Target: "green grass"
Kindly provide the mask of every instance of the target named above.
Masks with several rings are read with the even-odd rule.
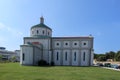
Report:
[[[111,70],[109,70],[97,67],[72,67],[62,66],[48,67],[44,67],[28,66],[22,66],[18,63],[0,63],[0,80],[119,80],[120,78],[120,72]]]

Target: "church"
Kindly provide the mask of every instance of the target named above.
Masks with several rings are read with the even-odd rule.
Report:
[[[46,25],[44,23],[44,19],[42,16],[40,19],[40,23],[31,27],[30,32],[30,37],[24,37],[23,45],[20,45],[20,64],[23,65],[38,65],[38,61],[43,60],[50,64],[52,62],[55,64],[53,65],[64,66],[92,66],[93,64],[94,51],[93,46],[93,39],[94,39],[91,35],[87,36],[71,37],[52,37],[52,29]]]

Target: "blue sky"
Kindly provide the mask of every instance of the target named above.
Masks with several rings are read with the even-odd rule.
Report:
[[[53,32],[53,36],[87,36],[90,34],[92,34],[94,38],[94,47],[95,53],[103,53],[111,51],[116,51],[120,50],[120,0],[0,0],[0,46],[3,46],[7,48],[7,50],[13,50],[20,49],[19,45],[23,44],[23,37],[30,36],[30,30],[31,26],[32,26],[39,23],[40,21],[39,19],[41,15],[43,15],[45,19],[45,24],[52,28]]]

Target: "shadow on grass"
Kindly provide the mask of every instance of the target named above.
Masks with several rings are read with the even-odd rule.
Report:
[[[31,65],[23,65],[21,66],[25,66],[29,67],[27,66],[32,67],[47,67],[45,68],[52,67],[82,67],[80,68],[85,67],[83,68],[87,67],[85,68],[92,67],[99,67],[97,66],[68,66],[70,65],[66,66],[65,65],[57,66],[59,65],[51,66],[52,65],[43,66]]]

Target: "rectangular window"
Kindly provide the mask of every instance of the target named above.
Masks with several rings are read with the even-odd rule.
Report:
[[[67,62],[67,51],[65,54],[65,59]]]
[[[58,62],[59,58],[59,52],[57,52],[57,59],[56,59]]]
[[[85,51],[83,54],[83,61],[85,61]]]
[[[25,54],[23,52],[22,57],[23,62],[25,59]]]
[[[74,61],[76,61],[76,51],[74,54]]]

